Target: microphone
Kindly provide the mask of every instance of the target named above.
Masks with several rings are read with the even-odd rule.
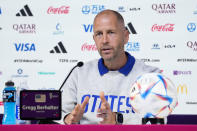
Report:
[[[83,62],[79,61],[81,62],[78,62],[76,66],[73,67],[69,73],[64,81],[59,89],[59,92],[63,86],[71,74],[73,70],[77,67],[82,67],[83,66]]]

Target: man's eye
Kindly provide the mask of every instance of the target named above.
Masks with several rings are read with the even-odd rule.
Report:
[[[99,32],[100,33],[96,33],[96,36],[99,36],[103,34]]]
[[[109,34],[113,34],[115,32],[111,31],[110,30]]]

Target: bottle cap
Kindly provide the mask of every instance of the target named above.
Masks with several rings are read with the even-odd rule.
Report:
[[[7,86],[14,86],[14,81],[13,83],[10,79],[10,81],[8,81],[4,84]]]

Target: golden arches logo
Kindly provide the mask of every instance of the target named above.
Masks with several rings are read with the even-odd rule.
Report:
[[[188,91],[187,87],[184,83],[183,85],[179,85],[177,88],[177,93],[179,93],[179,89],[182,94],[185,92],[187,95]],[[185,91],[184,92],[184,90],[185,90]]]

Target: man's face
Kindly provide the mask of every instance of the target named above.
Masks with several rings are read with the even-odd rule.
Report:
[[[121,53],[124,53],[124,44],[128,42],[129,34],[121,24],[117,21],[117,17],[113,14],[102,14],[95,19],[94,24],[94,33],[93,38],[96,44],[98,51],[102,58],[106,61],[112,61],[120,57],[121,57]]]

